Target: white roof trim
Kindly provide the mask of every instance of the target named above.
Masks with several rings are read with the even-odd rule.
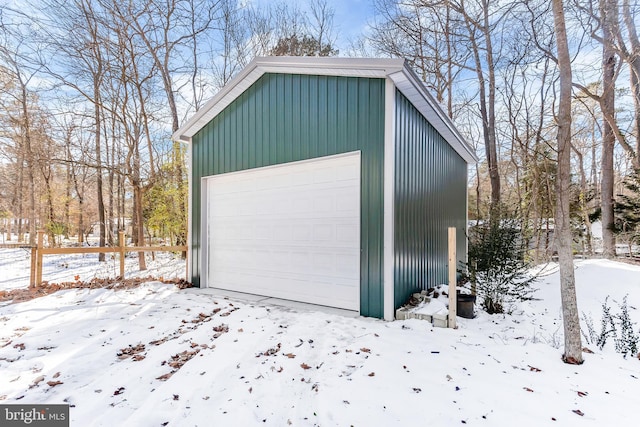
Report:
[[[271,73],[313,75],[327,75],[375,78],[390,78],[396,86],[412,103],[467,163],[476,163],[478,159],[474,151],[464,139],[444,112],[412,70],[408,67],[403,59],[300,57],[257,57],[242,71],[225,86],[177,131],[171,137],[177,141],[190,141],[192,137],[264,74]]]

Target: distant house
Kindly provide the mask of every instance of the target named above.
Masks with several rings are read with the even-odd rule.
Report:
[[[191,280],[196,286],[220,288],[347,309],[368,316],[392,319],[395,311],[414,291],[431,287],[447,281],[447,227],[458,227],[457,250],[460,261],[466,258],[467,166],[478,158],[403,59],[270,57],[255,59],[173,135],[175,140],[189,143],[190,174],[189,235]]]

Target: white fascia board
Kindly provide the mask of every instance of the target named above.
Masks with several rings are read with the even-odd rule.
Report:
[[[226,85],[171,137],[176,141],[187,141],[261,77],[266,73],[298,74],[307,75],[323,75],[374,78],[391,78],[396,86],[412,103],[467,163],[475,163],[479,160],[474,151],[464,139],[436,101],[403,59],[386,58],[285,57],[258,57],[253,60],[235,77]]]
[[[303,57],[258,57],[253,60],[180,128],[172,136],[173,140],[180,141],[187,141],[262,76],[266,73],[273,73],[356,77],[379,78],[384,78],[390,73],[400,71],[404,66],[404,60],[398,59]]]
[[[426,89],[423,83],[406,64],[401,71],[389,75],[400,92],[409,99],[418,110],[464,160],[469,164],[475,164],[479,160],[475,152],[462,136],[442,109],[438,103]]]

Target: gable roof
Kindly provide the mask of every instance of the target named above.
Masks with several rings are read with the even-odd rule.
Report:
[[[173,134],[172,138],[177,141],[187,141],[229,105],[265,73],[343,76],[349,77],[388,78],[392,80],[397,88],[431,124],[467,163],[474,163],[479,160],[473,149],[465,140],[439,105],[427,90],[415,73],[409,68],[405,59],[314,57],[273,57],[258,57],[253,60],[194,115]]]

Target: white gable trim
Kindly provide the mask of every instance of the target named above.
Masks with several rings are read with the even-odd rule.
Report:
[[[318,75],[376,78],[390,78],[397,87],[467,163],[474,163],[478,161],[474,151],[455,128],[451,121],[403,59],[357,58],[282,57],[257,57],[224,87],[178,130],[173,135],[173,140],[190,142],[191,138],[262,76],[267,73]]]

